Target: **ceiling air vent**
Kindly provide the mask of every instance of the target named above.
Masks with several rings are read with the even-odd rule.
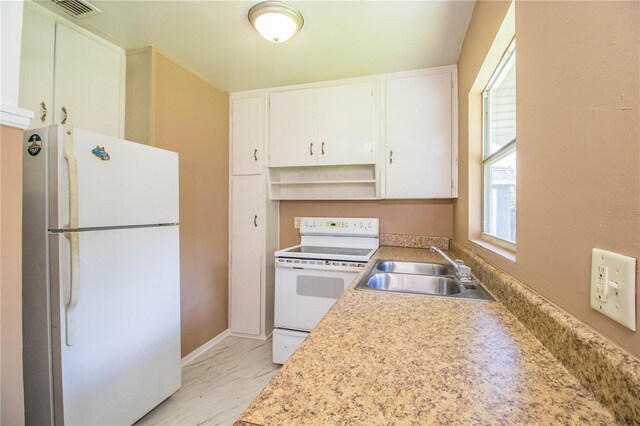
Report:
[[[83,19],[87,17],[101,13],[99,9],[87,2],[83,0],[52,0],[56,5],[62,8],[69,14],[79,19]]]

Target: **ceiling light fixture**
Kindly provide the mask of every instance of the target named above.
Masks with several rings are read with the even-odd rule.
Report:
[[[279,43],[287,40],[300,30],[304,24],[304,20],[302,15],[298,10],[291,6],[280,1],[265,1],[255,5],[249,10],[248,17],[249,21],[262,36],[269,41]]]

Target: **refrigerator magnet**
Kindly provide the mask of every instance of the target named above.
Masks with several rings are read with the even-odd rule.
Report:
[[[96,146],[92,151],[93,154],[100,158],[100,159],[105,161],[110,160],[110,156],[105,150],[103,146]]]
[[[27,148],[28,153],[32,156],[35,156],[39,154],[41,150],[42,144],[40,136],[38,134],[34,134],[29,137],[28,141],[29,145]]]

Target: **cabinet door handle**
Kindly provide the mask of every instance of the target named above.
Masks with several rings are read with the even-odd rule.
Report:
[[[256,161],[257,163],[258,159],[257,154],[258,150],[256,149],[255,148],[253,153],[254,161]]]
[[[254,215],[254,227],[258,227],[257,218],[258,220],[258,215]]]
[[[41,117],[40,117],[42,122],[44,123],[46,120],[47,114],[47,110],[46,103],[43,101],[41,101],[40,105],[42,110]]]
[[[322,141],[321,148],[321,154],[324,155],[325,155],[325,152],[324,147],[325,143],[323,142]]]
[[[63,116],[63,120],[62,118],[61,124],[66,124],[67,118],[68,118],[68,114],[67,110],[65,106],[62,106],[61,111],[62,109]]]
[[[310,150],[310,155],[313,156],[313,143],[310,143],[309,152]]]
[[[393,153],[392,149],[389,153],[389,164],[392,164],[393,162]]]

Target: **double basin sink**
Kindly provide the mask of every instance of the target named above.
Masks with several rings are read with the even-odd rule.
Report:
[[[494,300],[477,282],[462,282],[456,277],[453,266],[437,263],[406,262],[387,260],[379,260],[357,285],[355,289],[428,295],[489,300]]]

